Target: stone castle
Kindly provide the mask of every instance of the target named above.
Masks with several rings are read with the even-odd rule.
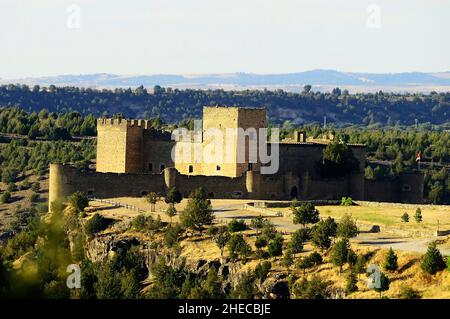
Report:
[[[96,170],[81,170],[69,165],[51,164],[50,169],[49,201],[63,200],[75,191],[82,191],[91,196],[98,198],[122,197],[127,196],[138,197],[153,192],[165,193],[170,187],[176,187],[186,196],[194,189],[201,186],[205,188],[211,198],[235,198],[273,200],[310,199],[339,199],[346,195],[358,200],[419,203],[423,201],[423,178],[421,174],[404,174],[392,180],[386,181],[365,180],[364,171],[366,160],[366,147],[362,145],[349,145],[359,164],[359,170],[342,178],[322,179],[317,172],[316,164],[321,158],[327,142],[307,141],[305,134],[301,132],[295,132],[294,137],[287,141],[271,142],[264,140],[269,150],[276,148],[279,153],[279,168],[275,174],[262,174],[265,165],[259,155],[255,158],[248,152],[252,137],[251,129],[265,129],[267,125],[267,116],[265,108],[217,107],[204,107],[202,126],[198,132],[190,135],[188,139],[174,139],[171,133],[152,129],[147,120],[98,119],[97,126],[98,132]],[[221,133],[234,132],[221,147],[231,156],[227,161],[205,161],[194,156],[196,148],[207,147],[213,138],[208,134],[211,130]],[[251,132],[244,139],[244,150],[240,150],[238,128]],[[173,156],[174,149],[176,153],[189,151],[188,160],[178,161],[179,155]]]

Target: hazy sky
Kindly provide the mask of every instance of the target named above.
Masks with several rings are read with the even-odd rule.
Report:
[[[99,73],[136,74],[185,73],[227,73],[231,72],[284,73],[318,69],[336,69],[342,71],[370,72],[437,71],[450,71],[450,1],[444,0],[234,0],[0,0],[0,77],[5,78],[67,74]]]

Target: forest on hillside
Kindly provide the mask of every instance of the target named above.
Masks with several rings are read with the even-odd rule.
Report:
[[[129,118],[160,118],[167,123],[175,123],[187,118],[200,118],[203,106],[208,105],[262,107],[267,107],[272,123],[280,123],[289,120],[296,124],[321,123],[326,115],[328,123],[338,126],[349,125],[380,126],[413,125],[417,122],[422,125],[450,125],[450,93],[410,94],[398,94],[379,92],[374,94],[370,93],[351,94],[347,91],[336,88],[328,94],[311,90],[311,86],[306,85],[302,93],[292,93],[281,90],[272,91],[264,90],[250,90],[242,91],[174,89],[155,86],[150,92],[142,86],[135,89],[123,88],[97,90],[88,88],[68,87],[58,87],[51,85],[47,87],[19,85],[0,85],[0,105],[8,107],[17,106],[29,112],[38,112],[45,107],[49,112],[64,113],[75,111],[83,115],[91,114],[95,116],[112,115],[120,113]]]

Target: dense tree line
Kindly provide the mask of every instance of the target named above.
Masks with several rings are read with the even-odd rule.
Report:
[[[40,138],[52,140],[69,140],[73,136],[96,136],[96,118],[90,114],[84,117],[79,112],[70,112],[63,114],[57,114],[53,112],[49,113],[46,109],[42,109],[37,112],[27,112],[17,107],[0,109],[0,133],[5,133],[22,135],[26,135],[31,139],[35,139]]]
[[[95,140],[83,140],[77,143],[65,141],[50,141],[40,142],[23,139],[12,139],[9,144],[4,144],[0,146],[0,167],[1,181],[5,183],[15,183],[19,177],[29,170],[33,170],[37,175],[41,176],[45,175],[50,163],[73,163],[77,165],[81,168],[86,168],[90,160],[95,158]]]
[[[283,91],[253,90],[240,91],[176,89],[156,87],[150,93],[142,86],[135,89],[125,88],[95,90],[88,88],[50,86],[46,87],[19,85],[0,85],[0,105],[9,106],[18,106],[30,112],[38,112],[44,108],[56,113],[67,113],[75,111],[84,115],[91,114],[98,116],[107,114],[111,115],[121,112],[127,117],[140,118],[161,117],[165,122],[174,123],[189,118],[200,118],[203,106],[214,105],[264,107],[268,108],[270,117],[276,122],[291,120],[297,123],[322,122],[325,115],[329,122],[340,124],[348,123],[363,125],[413,125],[416,119],[421,123],[443,124],[450,122],[450,93],[415,94],[367,93],[350,94],[337,88],[330,93],[315,92],[306,89],[301,93],[292,93]]]
[[[352,144],[363,144],[367,146],[367,155],[369,160],[366,164],[365,174],[367,179],[391,179],[402,173],[420,170],[424,175],[424,195],[434,203],[450,203],[450,194],[448,169],[450,164],[450,131],[430,131],[423,128],[412,128],[404,129],[396,128],[374,129],[365,129],[353,127],[342,128],[324,129],[316,125],[297,126],[290,124],[283,126],[282,135],[289,136],[295,130],[304,130],[308,136],[314,138],[321,138],[329,134],[331,129],[335,134],[336,141]],[[420,152],[420,167],[416,157]]]

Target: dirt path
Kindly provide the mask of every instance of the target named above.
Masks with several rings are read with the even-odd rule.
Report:
[[[429,244],[437,239],[436,237],[422,238],[417,238],[397,237],[390,234],[385,234],[381,233],[375,234],[362,233],[352,241],[359,245],[366,246],[372,246],[379,247],[387,249],[391,247],[395,250],[410,252],[425,253],[427,250]],[[450,255],[450,248],[446,247],[438,247],[443,255]]]

